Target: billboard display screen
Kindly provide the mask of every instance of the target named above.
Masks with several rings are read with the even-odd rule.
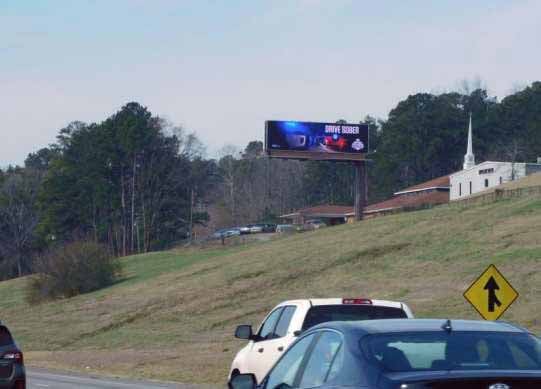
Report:
[[[288,158],[327,159],[350,159],[355,160],[364,159],[364,154],[368,153],[368,125],[360,124],[348,124],[284,121],[266,121],[266,150],[272,156]]]

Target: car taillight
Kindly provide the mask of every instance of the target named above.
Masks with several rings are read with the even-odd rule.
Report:
[[[26,389],[26,382],[23,380],[20,380],[16,381],[14,389]]]
[[[4,354],[3,357],[4,360],[8,360],[13,361],[17,363],[23,364],[24,362],[23,353],[19,351],[15,351],[13,352],[9,352]]]
[[[344,298],[342,302],[343,304],[350,305],[373,305],[372,300],[364,298]]]

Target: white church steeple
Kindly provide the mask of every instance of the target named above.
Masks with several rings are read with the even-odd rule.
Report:
[[[472,130],[472,114],[470,113],[469,125],[468,134],[468,139],[467,152],[465,156],[464,155],[464,159],[463,170],[467,170],[475,166],[475,157],[473,153]]]

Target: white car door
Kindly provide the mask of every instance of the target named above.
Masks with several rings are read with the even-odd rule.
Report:
[[[267,318],[263,324],[258,335],[262,338],[254,343],[247,359],[248,370],[255,375],[258,382],[261,382],[270,369],[294,340],[294,336],[288,331],[291,320],[296,309],[296,306],[282,306],[273,311]]]

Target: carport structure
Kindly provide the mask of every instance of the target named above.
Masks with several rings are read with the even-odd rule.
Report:
[[[329,205],[320,205],[318,206],[310,207],[298,210],[292,213],[281,215],[280,218],[281,219],[288,223],[301,225],[310,220],[320,220],[328,225],[344,224],[350,218],[354,216],[354,208],[351,206]]]

